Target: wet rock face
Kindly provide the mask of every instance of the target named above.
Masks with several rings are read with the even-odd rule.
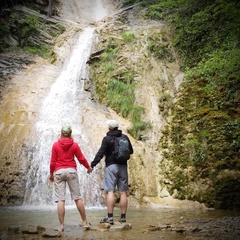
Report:
[[[30,166],[31,150],[26,147],[26,145],[17,143],[11,147],[12,152],[10,155],[7,150],[2,151],[3,160],[2,158],[2,164],[0,172],[0,187],[1,191],[0,196],[0,206],[13,206],[20,205],[24,202],[25,185],[27,180],[29,176],[27,174]],[[5,141],[6,144],[10,139]]]
[[[32,129],[38,110],[38,104],[36,104],[36,97],[41,95],[36,93],[32,87],[33,86],[37,86],[32,70],[35,63],[42,59],[40,58],[28,53],[21,51],[13,53],[2,53],[0,59],[0,100],[1,108],[0,117],[1,121],[0,128],[0,160],[1,164],[0,175],[0,187],[1,191],[0,196],[0,205],[5,206],[21,205],[24,201],[25,185],[26,181],[28,178],[27,174],[29,169],[34,147],[34,132]],[[29,76],[26,75],[28,71]]]
[[[12,76],[18,72],[25,69],[28,65],[36,63],[37,57],[32,54],[19,50],[19,51],[12,53],[1,53],[0,64],[0,79],[1,79],[0,83],[0,87],[4,87],[5,84],[7,80],[11,78],[11,76]]]
[[[134,96],[135,97],[134,106],[140,106],[145,110],[140,119],[146,123],[150,123],[151,127],[141,132],[140,136],[132,140],[134,148],[134,153],[129,162],[130,186],[129,193],[131,206],[137,206],[144,203],[143,200],[144,196],[154,197],[155,196],[169,196],[165,182],[169,180],[164,178],[164,172],[171,168],[167,162],[165,166],[161,166],[161,162],[164,161],[161,153],[160,140],[162,128],[167,124],[167,118],[170,114],[170,107],[175,99],[179,92],[179,87],[184,77],[179,67],[177,55],[170,43],[171,35],[164,23],[146,20],[141,8],[136,8],[124,11],[120,14],[111,18],[110,17],[103,23],[99,24],[99,43],[98,50],[92,56],[90,65],[97,73],[94,77],[94,83],[98,92],[98,98],[104,103],[111,103],[111,99],[107,99],[106,94],[108,83],[111,85],[111,79],[115,79],[120,83],[127,81],[126,75],[133,72],[133,82],[135,83]],[[164,59],[157,58],[154,51],[150,53],[149,48],[152,43],[159,41],[171,54],[171,60],[168,53]],[[116,55],[111,62],[113,70],[109,71],[105,67],[109,61],[104,54],[109,55],[107,49],[103,55],[102,51],[109,48],[113,49]],[[110,96],[114,95],[118,96],[118,93],[113,91]],[[97,94],[93,93],[93,99]],[[133,126],[129,125],[128,130]],[[131,111],[130,106],[127,110]],[[97,64],[93,64],[96,60]],[[119,108],[115,106],[120,112]]]

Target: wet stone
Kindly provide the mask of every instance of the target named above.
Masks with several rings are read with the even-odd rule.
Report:
[[[8,229],[8,231],[13,233],[17,233],[21,231],[21,228],[18,226],[9,226]]]
[[[99,226],[101,228],[105,229],[109,229],[112,225],[109,223],[99,223],[98,227]]]
[[[118,223],[118,222],[114,224],[110,229],[111,230],[128,230],[132,229],[132,224],[130,223]]]
[[[176,228],[175,231],[179,233],[183,233],[187,231],[185,228]]]
[[[42,232],[46,230],[46,228],[39,225],[37,227],[38,232]]]
[[[195,227],[190,231],[195,232],[199,232],[203,229],[197,228],[199,227]]]
[[[150,226],[149,226],[147,230],[150,231],[157,231],[162,229],[166,229],[165,228],[164,226],[160,227],[152,225]]]
[[[38,234],[38,230],[37,226],[29,225],[27,226],[23,226],[22,229],[22,233],[27,234]]]
[[[51,229],[47,229],[42,233],[42,237],[49,238],[57,237],[61,237],[61,235],[62,235],[60,231],[56,231]]]
[[[132,224],[130,223],[122,223],[116,222],[112,225],[108,223],[101,223],[98,225],[99,229],[100,230],[105,229],[103,230],[116,231],[120,231],[132,229]]]

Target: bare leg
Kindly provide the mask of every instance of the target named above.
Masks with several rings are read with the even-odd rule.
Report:
[[[63,231],[64,229],[64,225],[65,209],[65,201],[58,201],[57,206],[58,212],[58,216],[60,224],[60,230]]]
[[[113,213],[115,203],[115,199],[114,192],[110,191],[112,192],[108,192],[107,195],[107,205],[108,213]]]
[[[127,210],[128,202],[128,200],[126,192],[120,192],[120,204],[121,212],[122,214],[126,214]]]
[[[81,199],[77,199],[79,200],[75,200],[76,205],[81,217],[82,221],[82,226],[86,226],[88,224],[87,221],[85,209],[84,205]]]

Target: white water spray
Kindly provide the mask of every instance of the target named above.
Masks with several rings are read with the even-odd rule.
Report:
[[[91,47],[93,40],[94,32],[94,28],[86,28],[81,34],[67,65],[63,69],[56,81],[52,86],[49,93],[43,103],[39,121],[37,124],[38,140],[37,148],[34,155],[29,172],[29,177],[26,186],[26,191],[24,205],[48,206],[53,204],[53,184],[49,182],[49,166],[52,144],[57,141],[60,135],[60,129],[63,124],[68,123],[72,126],[74,140],[78,142],[83,152],[89,163],[93,158],[90,144],[86,138],[82,136],[81,121],[82,117],[81,108],[81,98],[83,94],[83,87],[80,79],[86,79],[87,77],[85,72],[86,68],[86,63],[90,54]],[[81,194],[86,206],[95,206],[99,204],[99,193],[97,180],[95,173],[93,173],[89,176],[85,167],[84,167],[77,162],[78,173],[80,182]],[[72,204],[72,201],[66,201],[66,204]],[[68,191],[68,199],[71,199]]]

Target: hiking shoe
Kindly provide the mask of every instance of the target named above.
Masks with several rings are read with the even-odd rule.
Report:
[[[119,221],[121,223],[126,223],[126,219],[124,218],[120,218]]]
[[[108,223],[112,225],[114,224],[113,218],[111,216],[110,218],[106,217],[102,219],[101,219],[100,223]]]

